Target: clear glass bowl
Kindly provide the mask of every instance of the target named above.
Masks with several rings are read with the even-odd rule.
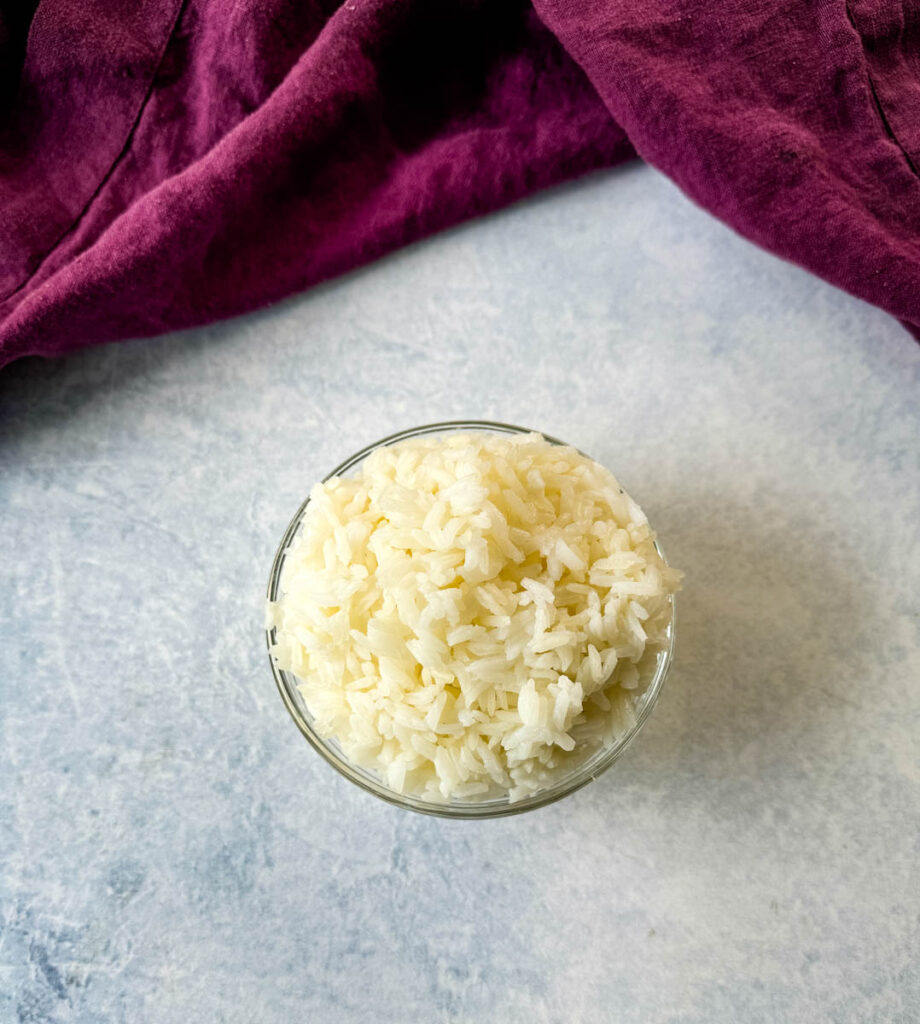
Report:
[[[269,654],[272,672],[284,703],[304,737],[339,772],[361,788],[395,805],[429,815],[459,819],[488,818],[517,814],[549,804],[575,791],[595,779],[622,755],[647,720],[659,696],[673,658],[676,623],[675,599],[671,596],[671,617],[666,634],[666,646],[658,653],[654,673],[646,687],[635,694],[635,723],[611,745],[599,747],[549,788],[512,803],[506,795],[482,799],[453,800],[436,803],[393,791],[372,772],[347,759],[336,739],[322,737],[315,729],[313,718],[299,690],[297,676],[278,667]],[[434,423],[396,433],[362,449],[333,470],[324,479],[352,474],[373,450],[411,438],[455,432],[492,432],[502,434],[531,433],[529,429],[501,423],[471,420]],[[282,538],[272,565],[267,594],[271,602],[280,598],[280,581],[286,554],[300,527],[309,499],[296,512]],[[269,652],[273,643],[275,629],[267,630]],[[547,441],[558,445],[565,442],[542,434]]]

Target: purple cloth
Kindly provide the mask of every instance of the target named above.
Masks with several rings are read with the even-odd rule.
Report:
[[[0,7],[0,66],[22,74],[0,73],[0,364],[28,353],[54,355],[84,345],[199,324],[262,306],[437,230],[583,172],[639,155],[669,174],[691,197],[747,237],[899,317],[916,331],[920,321],[920,2],[758,0],[385,0],[40,0],[25,40],[27,3]]]

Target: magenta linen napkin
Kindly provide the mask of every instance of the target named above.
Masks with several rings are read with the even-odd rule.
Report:
[[[691,197],[751,239],[893,313],[914,328],[920,323],[920,181],[920,2],[705,0],[379,0],[40,0],[29,28],[20,2],[9,15],[0,2],[0,362],[199,324],[262,306],[460,220],[492,210],[541,187],[639,154],[674,178]]]

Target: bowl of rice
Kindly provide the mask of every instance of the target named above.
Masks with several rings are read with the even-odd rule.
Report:
[[[682,574],[669,567],[644,514],[609,471],[568,444],[520,427],[481,420],[432,424],[394,434],[354,454],[315,486],[286,529],[273,562],[268,586],[266,632],[272,672],[284,703],[304,737],[333,767],[362,788],[405,809],[454,818],[495,817],[549,804],[595,779],[621,756],[643,725],[657,700],[674,655],[675,597]]]

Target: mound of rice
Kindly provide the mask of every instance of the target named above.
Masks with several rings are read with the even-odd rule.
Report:
[[[272,654],[280,668],[293,672],[320,735],[336,738],[348,759],[375,772],[391,789],[431,800],[479,799],[507,792],[514,801],[552,785],[573,763],[624,732],[632,724],[635,699],[651,676],[671,618],[670,598],[681,578],[660,559],[646,517],[607,470],[569,447],[551,444],[538,434],[504,436],[485,432],[415,439],[374,450],[352,479],[334,478],[313,488],[299,531],[284,558],[279,601],[268,608],[275,631]]]

